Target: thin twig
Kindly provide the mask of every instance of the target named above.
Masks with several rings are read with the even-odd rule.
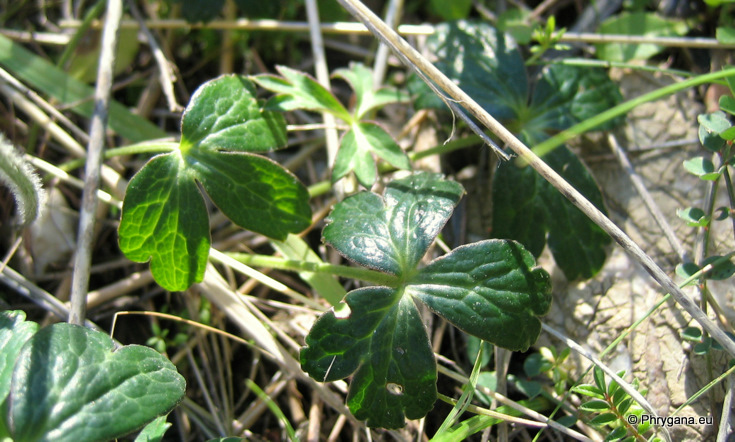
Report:
[[[476,118],[504,142],[528,164],[595,223],[608,233],[627,252],[646,269],[649,274],[705,329],[717,340],[730,355],[735,357],[735,344],[672,280],[644,251],[604,214],[501,124],[467,94],[385,24],[358,0],[338,0],[342,5],[357,18],[368,26],[375,35],[385,42],[415,70],[422,73],[450,95],[452,99],[460,103]]]
[[[727,378],[727,392],[722,407],[722,413],[719,427],[716,442],[725,442],[729,439],[730,431],[730,424],[732,417],[731,408],[733,404],[733,396],[735,393],[735,383],[732,376]]]
[[[112,83],[118,27],[122,16],[122,0],[108,0],[107,15],[104,28],[98,76],[95,93],[95,107],[91,122],[90,135],[85,172],[85,188],[83,192],[80,214],[78,241],[74,261],[74,271],[72,277],[70,323],[83,325],[86,312],[86,298],[89,281],[89,269],[91,262],[91,255],[94,238],[95,217],[97,209],[97,192],[99,188],[101,168],[108,108]]]
[[[376,52],[373,67],[373,88],[376,89],[381,86],[386,73],[387,61],[389,53],[389,47],[383,44],[380,44]],[[388,2],[387,11],[385,17],[385,22],[394,29],[398,23],[403,7],[403,0],[391,0]]]
[[[151,29],[183,29],[246,30],[282,32],[309,32],[310,28],[308,22],[288,21],[281,21],[268,19],[256,20],[243,19],[233,20],[215,20],[205,23],[189,23],[182,19],[159,19],[155,20],[146,20],[145,24]],[[615,34],[604,34],[565,32],[560,38],[559,42],[605,43],[642,44],[651,44],[670,47],[713,48],[723,49],[735,47],[735,43],[723,43],[714,38],[694,37],[658,37]],[[338,34],[370,34],[368,28],[360,23],[348,22],[321,23],[320,27],[321,33]],[[435,31],[435,26],[427,24],[415,25],[404,24],[397,27],[398,33],[402,35],[432,35]],[[80,20],[60,20],[60,27],[75,28],[81,25]],[[136,28],[140,25],[135,20],[124,20],[121,24],[121,28]],[[98,28],[103,25],[97,21],[91,25]],[[553,34],[554,39],[559,35]]]
[[[611,369],[590,352],[586,350],[574,341],[560,332],[546,324],[542,322],[542,328],[544,330],[563,342],[575,352],[591,361],[594,365],[598,367],[608,376],[618,383],[621,389],[622,389],[637,402],[652,416],[658,416],[652,405],[636,390],[627,382],[621,378]],[[666,427],[662,427],[664,437],[668,442],[672,442],[670,436]]]
[[[147,26],[145,21],[134,1],[128,0],[127,3],[131,13],[138,22],[152,51],[158,67],[159,75],[159,81],[163,92],[167,100],[169,110],[172,112],[179,112],[184,108],[177,102],[173,85],[175,81],[175,74],[172,65],[167,58],[157,41],[155,37]]]
[[[642,179],[634,169],[624,150],[618,142],[614,134],[610,133],[608,136],[608,141],[611,149],[621,165],[623,169],[628,175],[633,184],[649,212],[651,214],[672,247],[679,257],[680,261],[684,263],[691,262],[691,258],[676,235],[658,206],[653,199],[647,189]]]

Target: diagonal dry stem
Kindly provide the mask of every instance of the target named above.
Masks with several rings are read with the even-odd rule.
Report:
[[[468,110],[478,120],[512,149],[518,156],[532,167],[545,179],[589,218],[604,230],[656,280],[662,288],[672,295],[679,305],[691,315],[714,339],[718,341],[731,356],[735,357],[735,344],[672,280],[645,252],[616,225],[572,186],[545,163],[523,143],[479,105],[466,93],[427,60],[361,2],[357,0],[338,0],[355,17],[368,27],[373,34],[391,47],[398,56],[421,77],[430,79],[442,90]]]

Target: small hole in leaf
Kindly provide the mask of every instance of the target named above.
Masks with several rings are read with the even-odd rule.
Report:
[[[340,319],[347,319],[349,318],[351,314],[351,310],[349,306],[345,303],[340,303],[334,307],[334,314],[335,318]]]
[[[386,388],[388,392],[394,395],[402,395],[403,393],[403,388],[401,385],[394,383],[389,383],[391,382],[387,383]]]

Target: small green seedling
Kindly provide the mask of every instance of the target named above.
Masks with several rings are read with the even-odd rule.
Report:
[[[149,347],[130,345],[117,348],[109,336],[85,327],[63,323],[59,323],[40,329],[36,323],[25,320],[25,313],[18,311],[7,311],[0,313],[0,424],[0,439],[10,438],[17,441],[61,441],[108,440],[120,437],[140,429],[158,417],[166,415],[182,400],[185,390],[185,381],[170,361]]]
[[[524,351],[538,338],[541,324],[538,317],[548,311],[551,302],[549,274],[535,266],[534,257],[517,242],[505,240],[488,240],[462,246],[422,267],[419,263],[464,193],[462,186],[430,173],[418,173],[389,183],[383,197],[371,192],[358,193],[335,205],[323,234],[324,240],[351,261],[395,276],[394,284],[361,288],[348,293],[343,302],[322,316],[314,325],[306,339],[307,346],[301,352],[301,367],[313,378],[321,382],[333,381],[353,375],[347,401],[352,413],[372,427],[397,428],[404,426],[405,418],[416,419],[423,417],[431,410],[436,399],[436,362],[416,304],[420,302],[465,332],[508,349]]]
[[[607,428],[609,432],[605,438],[606,441],[613,441],[622,440],[626,441],[647,440],[644,435],[651,430],[652,426],[651,422],[641,420],[644,410],[613,380],[607,383],[604,372],[596,366],[593,372],[595,384],[584,384],[573,387],[571,391],[592,398],[580,406],[579,410],[596,415],[588,423],[600,429]],[[633,387],[645,396],[646,390],[639,390],[639,381],[635,378],[632,383]],[[617,375],[623,377],[626,373],[622,371]],[[653,437],[652,441],[660,441],[659,437]]]
[[[377,173],[374,155],[401,169],[410,169],[411,165],[407,156],[389,134],[378,124],[367,119],[372,112],[386,105],[406,99],[405,95],[394,89],[385,87],[374,89],[372,71],[360,64],[353,63],[349,69],[339,69],[334,75],[345,80],[352,87],[356,99],[353,111],[349,112],[334,95],[306,74],[283,66],[277,67],[281,77],[270,75],[257,76],[253,79],[262,87],[278,94],[266,104],[266,108],[283,111],[301,109],[331,113],[348,125],[348,129],[342,137],[332,173],[332,182],[336,181],[353,171],[357,179],[365,188],[371,188],[376,179]]]

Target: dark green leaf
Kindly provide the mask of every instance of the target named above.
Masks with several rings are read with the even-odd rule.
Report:
[[[617,408],[619,413],[624,415],[630,408],[633,402],[633,400],[631,397],[627,397],[627,398],[623,400],[616,406]]]
[[[452,1],[438,0],[430,0],[430,9],[432,13],[441,17],[444,21],[448,21],[466,18],[468,15],[472,7],[472,0],[456,0]]]
[[[711,160],[703,157],[696,157],[685,161],[683,163],[685,169],[692,174],[699,177],[704,180],[716,180],[720,176],[719,172],[715,170],[715,167]]]
[[[735,98],[728,95],[722,95],[719,100],[719,106],[722,110],[727,112],[732,115],[735,115]]]
[[[612,413],[603,413],[593,418],[590,422],[591,425],[596,425],[594,426],[601,425],[599,426],[613,422],[617,419],[616,415]]]
[[[576,416],[571,415],[567,415],[561,417],[556,420],[556,422],[568,428],[570,428],[574,425],[576,424],[577,420],[578,420]]]
[[[179,152],[154,157],[130,181],[126,193],[119,230],[119,247],[129,259],[136,262],[151,262],[151,272],[158,283],[167,290],[176,291],[184,290],[194,283],[202,280],[209,252],[210,242],[207,210],[202,197],[195,183],[186,173],[186,167]]]
[[[607,393],[607,386],[604,373],[597,365],[593,370],[593,375],[595,384],[599,390],[603,393]]]
[[[467,345],[466,350],[467,357],[469,361],[475,361],[482,345],[483,352],[479,367],[485,367],[490,361],[493,355],[494,351],[493,345],[476,337],[471,335],[466,335],[466,341]]]
[[[355,418],[366,420],[369,427],[398,428],[403,427],[406,419],[417,419],[423,417],[432,408],[436,398],[436,364],[421,318],[411,297],[403,296],[402,291],[383,287],[369,287],[356,290],[347,295],[344,303],[320,317],[306,337],[307,346],[301,350],[301,367],[314,379],[325,382],[344,378],[354,373],[347,400],[348,405]]]
[[[684,209],[678,209],[676,213],[678,217],[684,220],[688,226],[695,227],[703,227],[708,225],[710,221],[710,217],[705,214],[703,210],[695,207],[691,207]]]
[[[724,280],[730,278],[735,272],[735,264],[729,259],[716,265],[713,269],[708,271],[705,275],[706,279],[717,280]],[[723,257],[716,255],[715,256],[711,256],[702,261],[702,267],[706,266],[713,263]]]
[[[526,351],[538,338],[541,326],[538,316],[544,315],[550,307],[551,300],[549,275],[545,270],[535,267],[534,257],[517,242],[506,240],[487,240],[460,247],[430,263],[408,282],[407,292],[419,298],[435,312],[462,330],[499,346],[513,350]]]
[[[593,401],[588,401],[580,405],[579,409],[583,411],[595,412],[599,412],[601,410],[610,410],[610,405],[606,401],[602,400],[591,400]]]
[[[661,17],[655,13],[635,12],[618,14],[602,23],[599,27],[598,32],[604,34],[617,34],[650,37],[668,37],[685,35],[689,27],[682,21]],[[627,62],[631,60],[644,60],[649,58],[665,48],[652,44],[638,44],[606,43],[597,45],[597,57],[604,60],[618,62]]]
[[[605,248],[611,241],[608,235],[574,206],[531,168],[519,168],[512,162],[501,163],[494,175],[493,191],[493,236],[500,238],[511,238],[519,241],[535,256],[539,256],[545,245],[547,231],[549,246],[556,262],[569,280],[591,277],[599,271],[606,258]],[[591,175],[575,155],[562,146],[544,156],[544,160],[600,209],[604,211],[601,193]]]
[[[182,118],[182,133],[180,149],[184,152],[197,151],[267,152],[286,146],[287,142],[284,118],[279,112],[261,111],[261,105],[255,98],[256,91],[252,83],[244,77],[229,75],[205,83],[195,92]]]
[[[276,19],[285,6],[283,0],[271,0],[267,1],[257,0],[233,0],[241,13],[240,15],[251,19],[257,18]]]
[[[192,23],[207,22],[215,18],[220,12],[224,6],[225,0],[175,0],[182,4],[182,13],[187,22]]]
[[[412,273],[434,239],[446,222],[464,192],[460,184],[442,179],[439,174],[419,173],[402,179],[392,181],[386,188],[384,198],[369,192],[358,193],[337,204],[327,219],[328,224],[323,233],[324,240],[335,248],[345,257],[362,265],[400,276],[408,272]]]
[[[700,270],[700,267],[693,263],[689,262],[677,265],[675,270],[677,275],[685,279],[689,278]]]
[[[360,184],[368,188],[372,187],[376,177],[376,166],[372,155],[374,154],[400,169],[410,169],[411,165],[407,156],[389,134],[377,124],[368,122],[360,122],[352,125],[351,130],[346,133],[342,139],[335,163],[332,178],[334,182],[353,170]]]
[[[517,117],[519,110],[527,108],[528,88],[524,63],[515,43],[510,37],[498,32],[485,22],[458,21],[438,25],[434,33],[427,40],[427,51],[437,58],[436,66],[497,119],[510,119]],[[424,86],[418,87],[418,80],[411,89],[420,96],[414,106],[428,105],[437,106],[436,98],[431,90]]]
[[[541,383],[537,381],[518,378],[514,376],[509,374],[509,378],[514,384],[517,389],[528,397],[533,398],[539,395],[543,391]]]
[[[551,365],[543,357],[540,353],[533,353],[526,358],[523,363],[524,373],[529,377],[534,377],[551,368]]]
[[[615,441],[620,439],[626,436],[627,434],[627,430],[625,427],[621,426],[614,429],[609,433],[605,439],[605,441]]]
[[[113,341],[106,335],[81,326],[59,323],[42,329],[24,345],[14,372],[11,390],[11,406],[9,412],[14,440],[47,440],[52,441],[106,440],[120,437],[142,427],[157,417],[167,413],[183,398],[185,381],[170,361],[149,347],[129,345],[116,350]]]
[[[697,344],[693,347],[693,352],[698,355],[704,355],[708,353],[711,348],[712,341],[711,338],[705,337],[703,341]]]
[[[543,69],[534,89],[529,110],[518,116],[520,130],[535,141],[540,141],[546,136],[545,132],[550,130],[557,131],[566,129],[580,122],[596,115],[622,102],[622,96],[617,85],[610,79],[605,70],[564,65],[550,65]],[[622,116],[603,124],[598,130],[609,130],[623,122]]]
[[[119,232],[121,249],[129,259],[138,262],[151,261],[151,270],[157,282],[166,289],[174,291],[183,290],[202,279],[210,245],[208,216],[205,204],[196,182],[197,180],[221,211],[239,226],[278,239],[284,239],[288,233],[298,232],[309,226],[311,221],[308,192],[292,174],[269,159],[249,153],[269,151],[286,145],[285,122],[281,114],[261,110],[260,105],[254,98],[254,87],[248,80],[237,76],[224,76],[205,84],[195,93],[182,119],[182,138],[179,151],[155,157],[133,177],[126,193]]]
[[[373,71],[360,63],[351,63],[348,69],[339,69],[335,71],[334,76],[341,78],[348,82],[355,93],[356,101],[354,112],[355,119],[359,120],[366,116],[367,113],[374,109],[382,107],[388,104],[406,100],[407,96],[395,89],[386,87],[378,88],[374,88],[373,83]]]
[[[166,432],[173,424],[167,422],[167,416],[160,416],[150,423],[139,433],[134,442],[160,442]]]
[[[603,393],[601,389],[593,385],[588,384],[584,384],[573,387],[572,392],[599,399],[604,399]]]
[[[12,372],[21,349],[27,340],[31,338],[38,330],[38,325],[34,322],[25,320],[27,315],[22,311],[5,311],[0,313],[0,404],[2,404],[10,391]]]
[[[717,152],[724,146],[725,140],[719,135],[723,132],[730,129],[731,125],[725,113],[721,111],[717,111],[712,113],[698,115],[698,121],[700,125],[699,130],[699,137],[700,141],[705,148],[711,151]]]
[[[702,330],[697,327],[686,327],[680,334],[683,339],[688,341],[695,342],[699,342],[702,337]]]
[[[352,117],[340,102],[326,89],[311,77],[304,73],[284,66],[278,66],[277,69],[282,77],[270,75],[261,75],[252,78],[258,85],[272,92],[279,94],[267,103],[266,108],[285,111],[300,109],[329,112],[348,123],[352,122]]]

